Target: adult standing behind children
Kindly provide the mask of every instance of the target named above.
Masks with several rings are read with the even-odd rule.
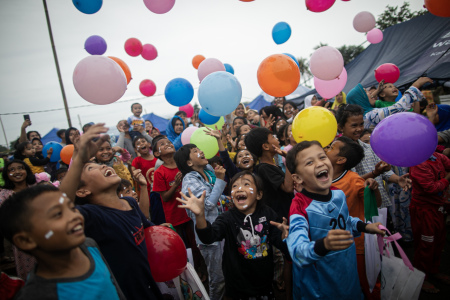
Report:
[[[184,130],[186,127],[186,125],[184,121],[181,117],[176,115],[170,120],[166,129],[167,138],[171,141],[175,148],[175,150],[178,150],[182,145],[181,139],[181,135]]]

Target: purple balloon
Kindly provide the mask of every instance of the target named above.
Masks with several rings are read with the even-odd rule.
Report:
[[[381,121],[375,128],[371,136],[370,143],[376,155],[382,160],[392,165],[402,167],[410,167],[418,165],[427,160],[435,151],[438,141],[436,127],[425,117],[416,113],[402,112],[390,116]]]
[[[88,38],[85,42],[85,49],[89,54],[94,55],[102,55],[106,52],[107,46],[106,42],[101,36],[93,35]]]

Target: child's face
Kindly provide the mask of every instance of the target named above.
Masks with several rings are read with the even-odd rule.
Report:
[[[315,96],[314,96],[311,101],[311,105],[314,106],[318,101],[317,97]]]
[[[65,195],[59,191],[44,193],[35,198],[30,204],[30,209],[32,212],[29,222],[33,225],[28,233],[34,242],[34,247],[28,250],[44,251],[46,252],[51,251],[69,250],[77,247],[85,241],[84,226],[84,218],[75,207],[74,202]]]
[[[57,176],[56,176],[58,181],[62,182],[63,179],[67,172],[64,172],[57,174]]]
[[[132,111],[133,115],[137,117],[141,117],[140,116],[142,112],[142,106],[139,104],[135,104],[134,106],[133,104]]]
[[[151,122],[147,120],[145,122],[145,129],[147,132],[151,132],[153,128],[153,126]]]
[[[122,198],[123,197],[131,197],[138,201],[138,197],[137,193],[133,190],[131,186],[126,187],[125,185],[123,188],[123,191],[120,192],[118,196]]]
[[[277,133],[279,129],[283,126],[287,124],[287,122],[283,119],[279,119],[276,124],[276,128],[275,129]]]
[[[236,109],[235,111],[235,115],[239,117],[243,117],[245,116],[245,112],[244,108],[242,104],[239,104]]]
[[[336,94],[335,101],[338,103],[342,103],[343,99],[343,95],[341,91],[337,96]]]
[[[96,159],[100,162],[109,162],[113,157],[113,153],[112,148],[109,142],[105,141],[99,148],[95,156],[96,156]]]
[[[9,165],[7,170],[8,172],[8,177],[14,184],[18,184],[21,183],[26,180],[27,174],[26,170],[23,164],[19,163],[13,163]]]
[[[22,156],[23,155],[27,157],[32,157],[34,156],[36,151],[32,144],[30,143],[28,143],[22,152]]]
[[[72,129],[73,130],[70,130],[69,135],[69,139],[73,144],[74,142],[75,138],[79,137],[80,135],[79,131],[77,130]]]
[[[146,139],[142,138],[139,138],[135,143],[135,145],[136,151],[140,153],[141,155],[148,154],[150,150],[150,146]]]
[[[175,153],[175,149],[172,142],[169,141],[171,140],[165,139],[160,139],[156,144],[156,149],[154,149],[154,152],[157,152],[162,156]]]
[[[398,95],[398,89],[391,83],[386,83],[388,84],[384,84],[383,89],[380,93],[379,95],[382,97],[397,97]]]
[[[183,127],[182,121],[180,120],[176,120],[175,123],[174,130],[176,134],[180,134],[182,133],[184,128]]]
[[[247,120],[249,121],[253,121],[253,119],[257,113],[255,111],[251,110],[249,112],[248,110],[247,116]]]
[[[370,140],[371,134],[369,133],[364,134],[363,136],[361,136],[360,140],[365,143],[368,144],[370,144]]]
[[[233,122],[233,127],[235,131],[241,126],[244,125],[244,121],[241,119],[235,119]]]
[[[34,140],[32,143],[32,145],[34,148],[36,152],[42,152],[43,147],[42,143],[38,140]]]
[[[289,103],[284,106],[284,114],[288,119],[294,116],[298,113],[298,109],[294,107]]]
[[[94,163],[86,163],[82,171],[81,179],[86,185],[78,190],[81,191],[89,191],[88,195],[94,195],[100,192],[106,191],[112,188],[117,188],[117,186],[121,181],[120,177],[117,175],[112,167],[108,167],[105,165],[101,165]]]
[[[310,192],[325,195],[327,195],[332,182],[333,174],[333,168],[331,163],[324,151],[319,145],[313,145],[312,146],[296,154],[296,167],[295,174],[292,174],[293,180]]]
[[[251,154],[248,150],[242,150],[237,153],[236,160],[236,166],[242,170],[247,170],[251,169],[254,165],[255,163]]]
[[[244,175],[236,180],[232,185],[231,190],[231,197],[236,208],[240,211],[245,214],[253,213],[256,207],[257,201],[262,198],[262,192],[257,191],[256,185],[254,181],[252,176],[248,175]]]
[[[240,129],[240,134],[243,135],[244,135],[251,131],[251,127],[249,125],[245,124],[241,126]]]
[[[337,140],[336,140],[325,150],[326,154],[330,161],[333,166],[336,166],[337,162],[339,158],[342,158],[342,156],[339,156],[340,150],[343,145],[344,147],[344,145],[341,141]]]
[[[197,148],[193,148],[190,150],[189,161],[186,163],[190,164],[190,167],[195,168],[201,168],[205,167],[208,163],[208,161],[205,157],[204,152]]]
[[[245,144],[245,139],[241,139],[238,143],[238,147],[237,145],[238,150],[242,150],[247,149],[246,145]]]
[[[341,131],[343,135],[355,141],[358,141],[362,132],[364,129],[364,124],[363,115],[359,115],[355,116],[352,116],[348,117],[344,127],[339,126],[339,130]]]
[[[280,147],[278,138],[274,135],[273,134],[269,134],[268,137],[268,143],[270,148],[268,150],[271,152],[275,152],[274,148],[272,147],[274,146],[279,148]]]

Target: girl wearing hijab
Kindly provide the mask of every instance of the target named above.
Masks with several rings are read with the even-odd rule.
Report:
[[[346,101],[346,95],[345,93],[341,91],[338,95],[335,96],[335,100],[331,108],[332,110],[336,110],[338,109],[340,105],[348,103]]]
[[[69,127],[65,132],[65,137],[66,145],[69,145],[74,143],[74,139],[78,136],[80,135],[80,134],[79,130],[73,127]]]
[[[181,138],[181,134],[184,130],[185,128],[185,124],[182,118],[178,116],[174,116],[169,123],[167,128],[166,131],[167,138],[172,142],[175,148],[175,150],[178,150],[182,145]]]

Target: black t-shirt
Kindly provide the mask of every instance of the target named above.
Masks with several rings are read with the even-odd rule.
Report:
[[[285,173],[277,166],[265,163],[259,163],[255,168],[255,173],[262,179],[264,188],[263,192],[263,202],[270,207],[277,213],[279,217],[284,217],[289,221],[289,214],[290,206],[294,197],[294,193],[288,193],[282,190],[281,185],[283,184],[285,177]]]

